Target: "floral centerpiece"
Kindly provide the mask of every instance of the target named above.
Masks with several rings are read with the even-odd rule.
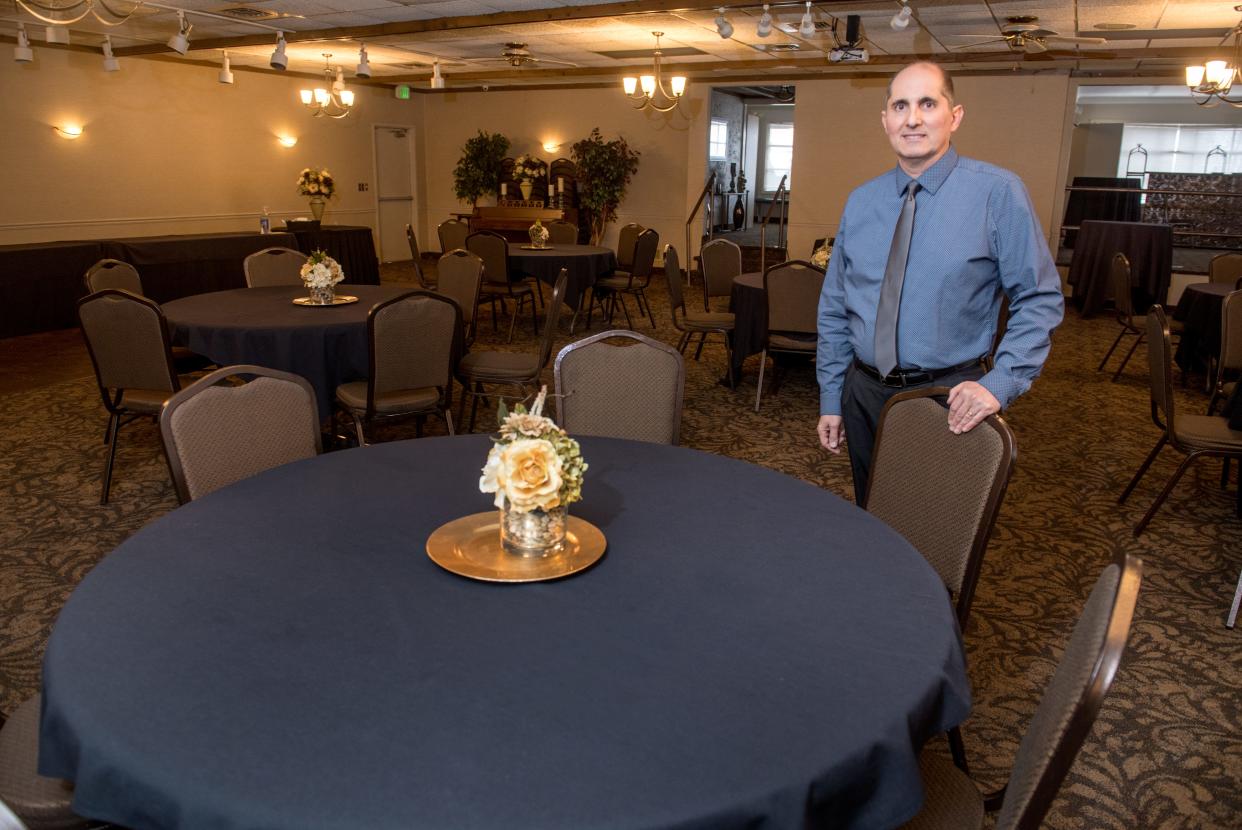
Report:
[[[310,197],[310,204],[312,212],[317,220],[322,218],[325,200],[333,196],[336,189],[335,181],[327,169],[317,170],[310,168],[305,168],[300,173],[297,184],[299,194]]]
[[[532,248],[543,248],[547,247],[547,243],[550,236],[550,232],[546,227],[542,225],[541,220],[536,219],[534,224],[528,230]]]
[[[339,263],[321,250],[314,250],[300,270],[301,279],[308,290],[311,298],[316,304],[323,305],[332,304],[335,292],[334,287],[344,279],[343,271]]]
[[[522,154],[515,159],[513,171],[513,176],[518,180],[523,199],[528,200],[531,194],[534,180],[540,178],[544,175],[544,166],[542,161],[530,155]]]
[[[810,263],[821,270],[826,270],[831,256],[831,247],[826,241],[816,248],[811,256]]]
[[[495,493],[495,506],[501,510],[500,528],[502,545],[508,551],[521,555],[542,555],[558,552],[564,545],[568,505],[580,499],[584,474],[588,467],[580,452],[579,444],[542,413],[547,391],[544,386],[529,411],[521,403],[508,412],[502,401],[498,416],[501,427],[483,469],[479,486],[482,493]]]

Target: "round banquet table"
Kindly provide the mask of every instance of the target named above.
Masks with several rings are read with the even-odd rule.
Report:
[[[1175,354],[1175,362],[1184,371],[1196,370],[1210,365],[1208,360],[1218,358],[1220,351],[1223,300],[1234,288],[1233,284],[1204,282],[1186,285],[1172,318],[1182,322],[1184,327]]]
[[[331,307],[305,307],[292,304],[294,299],[308,294],[302,285],[236,289],[195,295],[165,303],[162,307],[173,343],[208,357],[219,365],[254,364],[295,373],[305,377],[315,389],[321,420],[330,416],[336,387],[342,383],[366,378],[369,372],[366,321],[370,308],[379,302],[412,290],[412,286],[338,285],[338,295],[358,296],[358,303]]]
[[[742,367],[747,357],[762,351],[767,334],[767,301],[762,272],[748,272],[739,275],[733,279],[729,309],[735,316],[732,349],[733,370],[735,378],[740,377]]]
[[[424,553],[427,536],[445,522],[491,507],[476,485],[490,442],[486,435],[398,442],[333,453],[266,472],[187,504],[145,527],[103,560],[73,592],[55,624],[45,655],[39,772],[76,781],[73,808],[83,815],[135,828],[718,828],[891,827],[917,812],[921,799],[917,752],[928,737],[962,721],[970,706],[963,654],[949,599],[936,573],[894,530],[823,489],[761,467],[684,448],[596,438],[581,441],[589,465],[583,499],[572,510],[607,534],[607,552],[593,568],[559,581],[524,584],[478,583],[441,569]]]
[[[616,266],[616,255],[611,249],[600,246],[571,244],[554,244],[541,250],[524,249],[518,244],[509,244],[509,271],[533,276],[553,286],[561,268],[565,268],[568,276],[564,303],[574,309],[578,309],[582,298],[598,277],[612,273]]]

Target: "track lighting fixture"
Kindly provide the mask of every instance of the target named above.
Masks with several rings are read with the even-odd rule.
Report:
[[[230,60],[226,50],[222,59],[222,66],[218,74],[218,81],[222,84],[233,84],[234,78],[231,68]]]
[[[812,6],[812,2],[806,2],[806,10],[801,19],[798,30],[799,34],[805,38],[809,38],[813,36],[815,32],[814,23],[811,10]]]
[[[106,35],[102,45],[103,63],[104,70],[107,72],[115,72],[120,70],[119,62],[113,53],[110,35]]]
[[[33,51],[29,44],[29,40],[23,24],[19,23],[17,34],[17,43],[14,49],[14,61],[21,63],[28,63],[33,61]]]
[[[756,35],[761,38],[767,38],[771,33],[773,20],[769,10],[769,4],[764,4],[763,9],[763,13],[759,19],[756,30]]]
[[[907,28],[912,17],[912,8],[903,0],[899,11],[890,19],[890,27],[894,30],[899,31]]]
[[[270,66],[274,69],[283,71],[287,68],[288,60],[286,53],[286,41],[283,31],[278,32],[277,44],[270,58]]]
[[[167,45],[179,54],[185,55],[188,50],[189,44],[189,35],[192,28],[192,24],[187,23],[184,11],[178,11],[178,17],[179,29],[178,33],[169,38]]]
[[[430,80],[430,87],[433,89],[441,89],[445,88],[445,80],[441,74],[440,66],[438,61],[433,61],[433,74]]]
[[[60,26],[49,25],[45,27],[45,41],[50,44],[69,45],[71,41],[68,29]]]
[[[732,25],[725,16],[725,8],[721,6],[718,10],[718,14],[714,22],[719,36],[723,39],[727,39],[731,37],[734,30]]]
[[[372,71],[369,62],[365,44],[361,44],[359,52],[359,62],[357,65],[355,73],[356,77],[367,79],[372,77]]]

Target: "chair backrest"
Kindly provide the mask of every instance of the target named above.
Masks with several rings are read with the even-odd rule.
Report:
[[[87,296],[78,302],[78,315],[106,408],[113,412],[115,403],[108,390],[141,389],[174,392],[181,388],[173,366],[167,324],[160,307],[150,299],[118,289],[106,289]]]
[[[460,309],[463,317],[463,324],[468,326],[474,322],[483,269],[483,261],[477,255],[460,248],[444,254],[438,261],[438,272],[437,285],[440,293],[454,300]]]
[[[550,358],[553,341],[559,322],[562,302],[565,294],[568,277],[567,268],[561,268],[553,288],[552,296],[546,307],[545,324],[542,334],[539,357],[539,367],[540,371],[545,367]]]
[[[629,270],[634,262],[634,249],[639,236],[645,229],[642,225],[635,223],[630,223],[625,225],[619,230],[618,245],[616,254],[618,267],[622,270]]]
[[[792,260],[769,267],[764,274],[764,285],[768,306],[768,332],[816,334],[818,329],[818,304],[825,277],[822,271],[804,261]]]
[[[1171,339],[1167,319],[1163,308],[1158,304],[1152,306],[1147,315],[1147,343],[1148,349],[1150,393],[1153,418],[1158,424],[1163,420],[1169,441],[1177,446],[1175,421],[1176,413],[1173,391],[1171,363],[1172,355]]]
[[[667,444],[678,444],[685,377],[683,359],[676,349],[638,333],[612,329],[565,346],[558,354],[553,367],[560,425],[571,434],[594,435]],[[631,344],[615,345],[607,340],[629,340]]]
[[[742,273],[742,259],[740,247],[731,241],[723,239],[714,239],[702,247],[700,257],[704,281],[705,305],[710,297],[727,296],[731,294],[733,279]]]
[[[1128,637],[1142,577],[1142,561],[1124,552],[1103,570],[1087,600],[1063,654],[1020,743],[996,824],[997,830],[1034,830],[1039,827],[1095,720],[1118,669]]]
[[[579,229],[577,225],[563,221],[554,221],[546,226],[549,232],[549,241],[553,244],[576,244],[578,239]]]
[[[502,285],[509,284],[508,265],[508,243],[503,237],[493,231],[479,231],[466,237],[465,248],[480,257],[483,263],[483,278],[485,282]]]
[[[301,376],[254,365],[232,365],[213,371],[170,398],[160,415],[160,428],[169,467],[182,504],[271,468],[317,455],[321,449],[320,427],[315,393],[308,381]],[[240,378],[249,378],[248,382],[237,384]]]
[[[467,222],[453,218],[441,222],[437,228],[437,234],[443,254],[458,248],[465,248],[466,238],[469,234],[469,226]]]
[[[1222,306],[1221,341],[1221,350],[1218,363],[1218,383],[1224,383],[1226,372],[1242,370],[1242,291],[1234,290],[1225,297]]]
[[[26,825],[17,817],[7,805],[0,801],[0,830],[28,830]]]
[[[405,231],[411,254],[415,275],[420,286],[425,289],[430,289],[421,265],[421,254],[412,225],[406,223]]]
[[[370,369],[368,391],[368,415],[374,415],[374,400],[381,395],[408,390],[436,387],[447,397],[462,326],[462,314],[456,302],[444,295],[423,291],[412,291],[375,305],[368,313],[368,331],[370,346]]]
[[[105,258],[100,260],[90,267],[85,274],[84,281],[88,294],[107,289],[121,289],[137,295],[144,295],[140,277],[133,265],[116,259]]]
[[[1001,417],[993,414],[967,433],[953,434],[948,427],[946,406],[935,398],[946,396],[949,390],[942,386],[900,393],[889,400],[882,411],[873,454],[866,509],[902,534],[934,567],[955,599],[959,625],[964,630],[985,550],[1009,480],[1017,450],[1012,433]],[[945,486],[950,475],[952,486]]]
[[[1235,284],[1242,276],[1242,253],[1225,253],[1214,256],[1209,263],[1209,281],[1215,283],[1222,283]]]
[[[1118,320],[1128,326],[1132,326],[1134,314],[1130,263],[1127,257],[1119,252],[1114,254],[1110,266],[1110,285],[1114,298],[1114,307]]]
[[[663,266],[668,285],[670,309],[675,327],[681,328],[677,317],[677,310],[685,312],[685,305],[681,282],[682,276],[678,254],[673,245],[667,244],[663,253]]]
[[[280,247],[270,247],[247,256],[244,261],[244,270],[248,287],[257,287],[295,285],[302,285],[300,270],[307,260],[306,255],[291,249]]]
[[[634,257],[630,270],[630,286],[637,284],[645,288],[649,284],[651,276],[654,270],[654,265],[659,242],[659,233],[652,229],[646,229],[639,234],[634,249]]]

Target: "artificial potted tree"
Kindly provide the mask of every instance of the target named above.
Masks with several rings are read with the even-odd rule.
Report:
[[[575,162],[580,206],[587,215],[591,233],[591,244],[599,245],[609,224],[615,221],[617,208],[623,200],[630,180],[638,168],[639,151],[632,150],[622,137],[605,143],[597,126],[587,138],[577,142],[571,148],[571,158]]]
[[[462,154],[453,172],[455,194],[458,199],[468,202],[475,208],[481,196],[497,193],[502,173],[502,165],[510,146],[509,140],[500,133],[489,134],[480,129],[478,135],[467,140],[463,146]]]

